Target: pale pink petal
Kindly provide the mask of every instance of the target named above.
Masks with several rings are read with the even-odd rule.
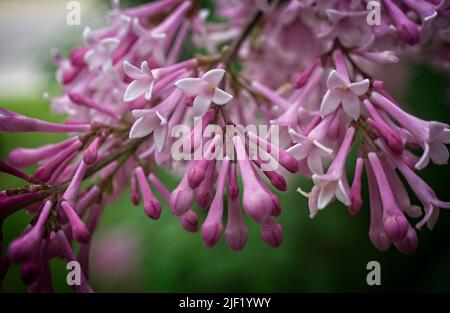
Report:
[[[349,92],[347,92],[343,98],[342,100],[342,104],[343,108],[347,115],[353,119],[353,120],[357,120],[359,118],[360,114],[360,101],[358,97],[354,94]]]
[[[166,142],[168,131],[168,126],[167,124],[163,124],[156,128],[154,131],[153,137],[157,148],[158,152],[162,152],[164,148]]]
[[[428,144],[426,142],[425,144],[423,153],[419,160],[415,165],[416,170],[420,170],[426,167],[428,164],[430,160],[430,148]]]
[[[339,93],[335,93],[330,90],[328,90],[325,95],[321,104],[320,111],[321,116],[323,117],[335,111],[340,103],[341,101],[341,97],[337,94]]]
[[[124,71],[127,76],[136,80],[137,79],[142,78],[142,74],[141,70],[132,64],[127,61],[124,61],[123,67],[124,69]]]
[[[293,141],[293,142],[298,143],[303,143],[309,141],[308,137],[305,136],[297,132],[293,129],[292,128],[288,130],[290,136]]]
[[[309,153],[311,149],[311,144],[308,142],[304,142],[306,143],[298,144],[297,144],[287,149],[287,153],[288,152],[296,158],[297,160],[301,160],[305,158]]]
[[[201,94],[203,81],[199,78],[185,78],[177,81],[175,84],[178,88],[187,93],[192,95],[196,95]]]
[[[137,109],[132,111],[132,115],[137,118],[146,115],[151,114],[155,115],[156,113],[155,109],[153,108],[151,109]]]
[[[152,93],[154,85],[154,82],[153,79],[147,87],[145,93],[145,99],[148,101],[150,101],[152,97]]]
[[[101,41],[101,44],[105,49],[108,54],[112,54],[118,46],[120,42],[118,39],[114,38],[106,38]]]
[[[340,87],[344,87],[347,85],[346,83],[340,76],[336,70],[332,70],[329,75],[327,82],[327,86],[329,90],[335,89]]]
[[[199,117],[197,116],[202,116],[207,112],[209,108],[211,103],[211,99],[208,97],[201,95],[200,95],[196,97],[193,104],[193,110],[194,116]]]
[[[308,155],[307,160],[308,167],[313,174],[315,174],[322,175],[324,171],[323,170],[323,166],[322,159],[315,149],[313,149],[313,152],[312,152]]]
[[[370,85],[370,81],[368,79],[364,79],[364,80],[350,84],[348,86],[352,92],[358,96],[360,96],[364,94],[368,91]]]
[[[104,59],[93,50],[89,50],[84,56],[84,59],[85,61],[88,65],[90,70],[96,69],[97,68],[102,65]]]
[[[447,148],[444,144],[439,143],[435,143],[430,145],[430,156],[433,162],[434,163],[438,165],[444,165],[448,163],[449,156],[449,152]]]
[[[156,115],[147,115],[138,119],[133,125],[130,131],[129,136],[131,138],[139,138],[144,137],[148,135],[153,132],[155,128],[159,126],[160,122],[159,118],[156,117]]]
[[[335,195],[334,193],[336,187],[336,183],[330,183],[320,188],[320,191],[318,197],[318,203],[317,205],[319,210],[320,210],[326,207],[333,199]]]
[[[225,74],[225,70],[221,69],[214,69],[205,73],[202,77],[202,79],[210,83],[216,87],[217,87],[223,78],[224,74]]]
[[[222,90],[216,87],[212,98],[212,102],[218,105],[222,105],[227,103],[233,99],[233,96]]]
[[[148,86],[146,82],[142,80],[135,80],[129,84],[125,92],[124,99],[127,102],[132,101],[138,98],[146,92]]]
[[[313,144],[317,147],[320,152],[321,155],[331,156],[333,152],[333,149],[327,147],[316,140],[313,140]]]
[[[148,65],[148,62],[147,61],[143,61],[141,64],[141,72],[147,75],[152,78],[153,78],[153,74],[151,70]]]
[[[350,189],[347,183],[342,179],[338,181],[338,182],[335,193],[338,200],[345,205],[348,206],[351,204],[350,197],[349,198]]]

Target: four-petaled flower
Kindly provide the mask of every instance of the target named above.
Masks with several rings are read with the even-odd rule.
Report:
[[[360,112],[360,105],[361,103],[359,97],[365,94],[368,90],[370,83],[368,79],[365,79],[361,81],[352,83],[346,81],[340,76],[336,70],[332,70],[328,78],[327,84],[328,90],[325,95],[321,104],[320,111],[321,116],[323,117],[335,111],[341,103],[343,108],[347,115],[348,115],[355,120],[359,118]]]
[[[175,83],[177,87],[184,91],[186,93],[196,96],[193,105],[193,111],[195,116],[203,116],[208,110],[212,102],[218,105],[222,105],[227,103],[233,99],[233,96],[218,88],[218,86],[226,72],[222,69],[214,69],[207,72],[200,78],[186,78],[179,80]]]
[[[149,101],[151,100],[153,87],[154,85],[155,79],[154,75],[148,65],[147,61],[142,61],[140,69],[136,67],[127,61],[124,61],[124,70],[126,74],[133,80],[126,89],[124,96],[124,101],[129,102],[135,100],[145,93],[145,99]]]
[[[111,67],[113,54],[117,48],[120,42],[118,38],[106,38],[99,40],[95,36],[89,27],[86,27],[83,33],[84,41],[86,46],[92,48],[84,55],[84,59],[88,66],[90,70],[94,70],[100,68],[103,70],[105,70]]]

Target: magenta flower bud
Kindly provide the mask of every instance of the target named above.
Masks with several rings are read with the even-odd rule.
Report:
[[[272,208],[271,215],[276,217],[281,215],[282,209],[281,204],[278,197],[275,194],[271,193],[270,194],[272,202]]]
[[[383,2],[393,23],[395,26],[400,39],[409,44],[412,45],[419,43],[420,39],[420,30],[418,26],[408,18],[396,4],[391,0],[383,0]]]
[[[362,158],[358,157],[357,159],[354,176],[350,192],[350,198],[351,204],[348,208],[350,214],[352,215],[356,215],[359,211],[362,206],[363,203],[361,195],[361,179],[364,162]]]
[[[34,175],[36,178],[43,182],[48,182],[58,167],[67,159],[68,159],[71,154],[75,152],[81,148],[83,144],[80,140],[76,140],[76,141],[56,155],[52,158],[46,163],[37,169]]]
[[[97,111],[105,114],[117,120],[121,118],[120,114],[110,109],[106,106],[102,105],[79,93],[75,92],[69,92],[68,95],[69,98],[73,103],[93,109]]]
[[[299,76],[295,79],[294,84],[294,88],[299,89],[305,86],[309,79],[311,75],[315,69],[320,63],[321,62],[320,59],[316,59],[312,64],[307,67],[303,72],[299,74]]]
[[[86,64],[84,60],[84,57],[86,53],[91,49],[87,47],[80,47],[72,50],[69,54],[69,58],[73,66],[74,65],[76,67],[84,67]]]
[[[236,200],[239,196],[239,188],[237,174],[237,167],[235,162],[232,162],[230,165],[229,179],[228,188],[228,194],[231,200]]]
[[[256,91],[260,93],[269,100],[279,107],[285,110],[291,106],[291,103],[285,99],[277,93],[261,83],[256,81],[254,81],[253,83],[252,81],[252,86]]]
[[[140,195],[138,190],[138,186],[136,176],[133,172],[131,179],[130,191],[131,197],[131,201],[135,206],[139,205],[140,201]]]
[[[278,247],[282,244],[283,238],[282,226],[276,222],[273,218],[268,218],[267,220],[260,225],[260,234],[262,239],[270,246],[274,248]]]
[[[47,220],[53,205],[51,201],[46,201],[43,207],[36,223],[32,228],[20,237],[12,242],[9,248],[8,253],[11,259],[15,262],[21,263],[31,259],[34,254],[39,247],[45,230],[45,224]]]
[[[290,153],[283,149],[282,149],[271,143],[251,132],[247,132],[249,139],[258,145],[263,148],[272,156],[287,170],[292,173],[296,173],[298,170],[298,161]]]
[[[0,161],[0,172],[3,172],[10,175],[15,176],[23,180],[33,184],[39,184],[39,181],[25,173],[11,165],[10,165],[5,162],[1,160]]]
[[[197,215],[194,211],[190,210],[189,210],[179,218],[180,224],[183,228],[189,232],[197,232],[198,230],[198,219]]]
[[[40,265],[36,259],[33,259],[21,264],[20,269],[20,274],[22,281],[26,284],[24,285],[29,285],[36,281],[38,279],[40,272]]]
[[[220,238],[223,228],[222,222],[223,210],[223,197],[229,169],[230,161],[228,157],[225,158],[222,162],[221,168],[217,182],[216,192],[212,203],[208,213],[207,217],[202,226],[201,233],[202,231],[202,239],[204,243],[207,247],[211,247],[215,245]]]
[[[86,163],[82,160],[79,164],[76,171],[74,175],[63,196],[64,201],[65,200],[73,206],[76,204],[78,198],[79,190],[81,184],[84,178],[87,168],[87,167]]]
[[[192,206],[195,200],[195,194],[193,190],[189,186],[188,181],[187,174],[185,174],[176,189],[172,191],[170,198],[170,202],[169,203],[172,211],[175,215],[180,216],[187,212]]]
[[[380,135],[386,142],[393,152],[398,154],[402,154],[404,150],[404,143],[401,137],[390,128],[382,118],[376,110],[369,99],[364,100],[364,104],[368,112],[371,114],[372,118],[367,119],[367,121],[371,126],[375,128]]]
[[[197,201],[200,207],[204,209],[207,209],[210,205],[213,199],[213,195],[212,188],[216,174],[215,165],[215,160],[212,160],[209,164],[206,172],[205,177],[197,189]]]
[[[382,165],[376,153],[372,152],[368,154],[369,160],[376,178],[378,184],[379,192],[382,195],[381,199],[383,207],[383,227],[386,234],[393,242],[400,241],[406,236],[410,226],[408,221],[398,206],[398,205]]]
[[[403,240],[396,242],[394,242],[394,244],[398,250],[405,254],[409,255],[414,253],[416,251],[418,244],[418,240],[416,232],[413,228],[414,227],[409,227],[408,232],[406,236]]]
[[[29,202],[33,202],[40,199],[45,199],[46,195],[41,193],[35,192],[22,194],[0,198],[0,220],[5,218],[16,211],[21,208],[26,207]]]
[[[193,189],[197,188],[203,180],[205,178],[205,174],[208,166],[211,161],[204,159],[202,160],[196,161],[194,166],[189,170],[188,174],[188,178],[189,186]]]
[[[237,135],[233,139],[237,154],[239,167],[244,187],[245,185],[243,196],[243,205],[244,209],[253,219],[259,223],[264,222],[270,214],[272,210],[272,200],[270,196],[261,186],[255,176],[256,175],[248,158],[245,149],[241,140]]]
[[[46,145],[39,148],[33,149],[21,148],[17,148],[11,151],[8,157],[8,162],[12,165],[21,168],[29,167],[37,162],[51,157],[63,150],[69,146],[77,140],[77,138],[71,138],[62,142],[55,144]]]
[[[81,67],[73,67],[67,70],[62,73],[62,77],[58,77],[58,81],[63,84],[66,85],[67,85],[74,81],[82,71],[84,69]]]
[[[143,199],[144,210],[147,215],[152,219],[159,219],[161,212],[161,206],[158,200],[154,197],[147,180],[143,169],[139,166],[140,167],[136,167],[135,172],[136,177],[140,191],[141,195]]]
[[[83,196],[81,196],[76,205],[75,209],[77,213],[80,217],[84,216],[85,212],[86,212],[88,207],[91,205],[95,198],[99,196],[101,189],[97,186],[95,185],[87,191]]]
[[[377,181],[373,172],[370,162],[365,162],[365,166],[367,177],[369,190],[370,208],[370,217],[371,215],[370,223],[369,236],[372,243],[378,250],[383,251],[388,250],[391,244],[391,241],[386,234],[383,227],[383,222],[382,218],[383,214],[383,210],[381,198],[377,185]]]
[[[60,124],[52,123],[33,118],[27,117],[14,112],[9,111],[4,109],[0,109],[0,131],[15,132],[45,132],[54,133],[77,132],[82,132],[90,130],[90,125],[84,124]]]
[[[95,163],[98,159],[98,152],[99,148],[103,143],[105,141],[106,137],[105,135],[101,135],[94,139],[94,140],[89,146],[84,153],[83,158],[84,162],[88,165],[91,165]]]
[[[150,173],[149,177],[148,175],[149,180],[153,186],[154,186],[157,191],[163,198],[168,204],[170,200],[170,192],[162,182],[152,173]]]
[[[277,189],[281,191],[286,191],[288,186],[285,178],[277,172],[268,170],[263,170],[264,175],[268,178],[273,186]],[[262,168],[262,161],[258,159],[252,161],[260,168]]]
[[[238,251],[244,248],[246,244],[248,236],[248,230],[244,222],[238,197],[232,199],[229,193],[228,206],[228,219],[226,228],[224,234],[227,243],[230,248],[234,251]]]
[[[72,206],[66,201],[61,202],[61,206],[68,219],[71,226],[72,232],[74,239],[81,243],[85,243],[89,242],[90,238],[90,233],[87,227],[74,210]]]

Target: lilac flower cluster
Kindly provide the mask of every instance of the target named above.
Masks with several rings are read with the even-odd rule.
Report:
[[[392,244],[407,255],[417,249],[417,234],[407,217],[421,218],[415,228],[427,224],[430,229],[436,223],[440,208],[450,208],[450,203],[439,200],[431,188],[417,174],[431,162],[440,165],[446,164],[449,157],[450,129],[447,124],[423,120],[408,113],[389,93],[384,83],[371,74],[373,68],[398,62],[402,56],[420,55],[426,43],[432,42],[436,50],[444,49],[450,29],[449,0],[383,0],[379,2],[380,21],[374,25],[368,22],[370,1],[319,0],[261,1],[216,0],[217,12],[226,22],[212,23],[198,1],[158,0],[133,8],[122,8],[116,0],[108,16],[109,26],[96,30],[84,29],[82,46],[74,49],[66,59],[53,51],[61,94],[55,97],[46,94],[54,112],[68,116],[64,124],[55,124],[0,109],[0,130],[7,132],[56,132],[69,134],[67,140],[37,148],[17,148],[10,152],[7,162],[0,160],[0,170],[28,182],[28,186],[0,191],[0,222],[23,208],[34,216],[18,238],[10,244],[0,266],[0,278],[4,276],[12,262],[19,263],[22,277],[30,292],[52,291],[49,260],[56,258],[80,262],[83,271],[82,284],[74,287],[77,291],[90,292],[88,263],[91,240],[103,211],[129,184],[132,204],[141,205],[149,218],[157,220],[161,214],[163,198],[184,229],[195,233],[200,227],[203,244],[212,248],[223,235],[230,248],[237,251],[245,247],[248,233],[243,212],[259,225],[261,238],[271,247],[278,247],[283,241],[282,226],[275,220],[281,213],[280,201],[273,188],[284,193],[288,187],[288,175],[297,174],[312,180],[313,186],[309,192],[298,190],[308,198],[311,218],[335,200],[343,203],[354,216],[363,206],[362,183],[364,171],[368,180],[371,218],[369,236],[375,247],[384,251]],[[178,161],[173,158],[176,125],[189,124],[192,131],[182,137],[192,153],[201,148],[201,159]],[[229,135],[232,151],[222,149],[226,138],[219,135],[204,136],[202,132],[209,124],[224,129],[230,125],[241,125],[240,131]],[[176,188],[171,192],[155,174],[158,167],[183,175]],[[246,125],[269,124],[272,132],[279,131],[279,142],[275,144],[265,136],[247,131]],[[188,44],[208,52],[182,59],[182,49]],[[357,154],[353,180],[349,183],[346,171],[352,150]],[[207,211],[207,217],[200,226],[194,202]],[[406,189],[412,189],[422,206],[413,205]],[[38,167],[32,176],[21,170],[34,165]],[[275,160],[279,167],[267,169],[267,160]],[[80,244],[76,254],[72,248],[74,240]],[[255,144],[261,150],[264,157],[254,151]],[[228,217],[224,229],[224,213]]]

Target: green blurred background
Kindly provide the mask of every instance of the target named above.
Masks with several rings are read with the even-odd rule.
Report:
[[[135,207],[130,203],[128,189],[116,203],[107,207],[94,238],[94,248],[103,243],[126,247],[113,252],[100,260],[102,250],[97,251],[92,280],[93,289],[100,292],[134,292],[300,292],[395,291],[450,292],[450,212],[443,210],[435,229],[418,231],[420,247],[413,256],[405,256],[392,247],[385,253],[377,251],[372,245],[368,237],[369,211],[366,204],[357,216],[351,217],[343,205],[333,205],[320,212],[312,221],[308,216],[307,200],[294,191],[299,185],[309,190],[311,183],[293,176],[289,191],[281,197],[283,212],[279,219],[284,231],[284,244],[278,249],[269,248],[260,238],[258,227],[247,219],[249,230],[249,239],[245,250],[236,253],[230,250],[222,238],[216,247],[209,249],[203,246],[199,233],[191,234],[181,229],[177,219],[171,215],[165,204],[159,221],[148,220],[141,207]],[[411,112],[422,118],[450,122],[449,75],[419,64],[411,65],[406,79],[396,82],[401,85],[399,99],[408,106]],[[49,90],[56,94],[58,88],[50,74],[53,70],[46,52],[59,41],[58,47],[79,43],[82,27],[72,30],[61,28],[50,40],[40,42],[36,50],[28,51],[39,64],[43,76],[38,87],[29,92],[11,91],[0,87],[0,107],[52,121],[60,121],[64,119],[51,114],[49,106],[41,97],[42,91]],[[35,147],[62,139],[65,135],[37,134],[14,134],[0,133],[0,157],[5,160],[10,150],[16,147]],[[450,201],[449,188],[450,184],[449,167],[432,165],[422,172],[422,177],[430,184],[441,199]],[[18,235],[31,218],[26,213],[20,212],[8,218],[4,224],[5,245]],[[66,270],[64,262],[55,259],[52,263],[55,291],[72,291],[65,283]],[[366,284],[367,263],[373,260],[381,262],[382,286],[371,287]],[[4,290],[8,292],[26,291],[25,286],[21,283],[18,267],[13,265],[4,282]],[[20,181],[0,173],[0,190],[22,185]],[[0,40],[15,29],[0,18]],[[11,64],[10,58],[1,56],[9,49],[6,44],[0,53],[0,71]],[[162,173],[166,183],[173,189],[177,180],[168,173]],[[47,1],[50,7],[65,1]],[[77,35],[63,38],[66,30]],[[24,5],[31,5],[31,1],[13,1]],[[103,3],[99,2],[98,12],[102,12]],[[202,221],[206,213],[198,210]],[[119,265],[126,254],[125,265]]]

